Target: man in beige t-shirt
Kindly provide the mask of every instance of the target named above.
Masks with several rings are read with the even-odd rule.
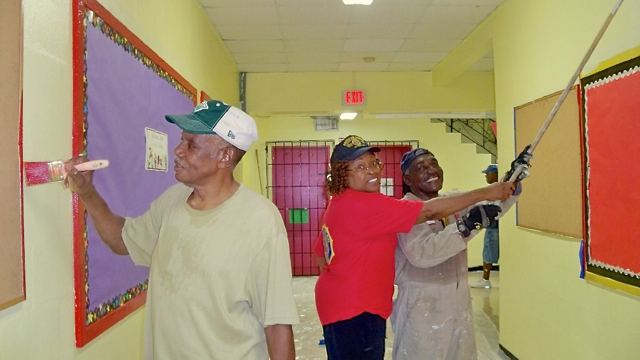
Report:
[[[201,102],[190,115],[167,115],[165,119],[183,129],[181,142],[175,149],[175,177],[180,183],[171,187],[151,204],[150,209],[138,218],[123,218],[113,213],[94,187],[90,173],[79,173],[73,165],[87,160],[83,158],[72,159],[67,165],[68,177],[66,183],[82,200],[100,237],[117,254],[129,254],[136,264],[150,267],[149,287],[147,299],[144,358],[150,360],[203,359],[295,359],[292,325],[299,322],[293,297],[291,270],[287,234],[279,212],[270,201],[234,180],[233,170],[253,141],[258,140],[255,121],[241,110],[218,101]]]

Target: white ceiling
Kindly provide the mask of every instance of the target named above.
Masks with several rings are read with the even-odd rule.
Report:
[[[241,72],[324,72],[347,71],[430,71],[504,0],[373,0],[373,5],[343,5],[341,0],[198,0],[203,7],[234,58]],[[489,71],[493,69],[493,54],[489,53],[467,69],[471,71]]]

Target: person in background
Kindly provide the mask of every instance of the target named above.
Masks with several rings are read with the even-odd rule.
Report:
[[[402,201],[380,194],[380,178],[384,164],[374,155],[381,149],[371,146],[359,136],[349,135],[334,148],[330,161],[331,169],[326,185],[328,194],[332,196],[324,216],[321,233],[313,249],[322,270],[315,288],[316,307],[323,330],[328,360],[375,360],[384,358],[385,346],[386,320],[391,313],[394,288],[394,253],[397,242],[397,234],[410,231],[415,224],[444,217],[482,200],[506,200],[514,191],[515,183],[503,182],[454,196],[429,200]]]
[[[113,213],[92,183],[92,172],[80,173],[71,165],[87,160],[83,158],[72,159],[66,167],[68,173],[67,184],[81,199],[101,239],[117,254],[128,254],[136,264],[150,267],[145,323],[144,360],[202,359],[259,360],[274,359],[294,360],[295,356],[292,325],[299,322],[293,296],[291,268],[287,235],[280,212],[270,201],[235,180],[232,171],[258,136],[255,121],[240,109],[214,100],[200,103],[190,115],[166,115],[166,120],[177,125],[182,131],[181,141],[175,149],[174,177],[180,182],[171,187],[153,202],[146,213],[136,218],[124,218]]]
[[[480,288],[491,289],[490,274],[493,264],[498,262],[500,253],[499,244],[499,230],[498,221],[485,228],[483,251],[482,255],[483,259],[483,275],[481,279],[469,285],[473,288]],[[491,164],[486,169],[481,172],[485,174],[486,183],[491,184],[498,181],[498,168],[497,164]]]
[[[468,285],[467,242],[481,230],[496,222],[498,214],[507,210],[517,201],[520,187],[519,182],[516,192],[500,205],[485,203],[475,203],[452,214],[414,225],[408,233],[398,233],[398,245],[395,251],[395,281],[398,287],[398,294],[393,303],[391,322],[394,333],[393,360],[476,360],[477,356],[472,315],[470,291]],[[427,149],[417,148],[404,154],[400,165],[403,176],[404,201],[432,201],[436,199],[446,199],[455,194],[440,194],[443,184],[444,172],[434,154]]]

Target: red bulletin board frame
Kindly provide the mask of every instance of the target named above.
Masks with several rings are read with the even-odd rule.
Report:
[[[101,19],[139,51],[176,81],[177,85],[189,93],[195,104],[197,99],[197,90],[136,36],[131,31],[95,0],[73,0],[72,8],[73,54],[73,123],[72,144],[73,154],[80,154],[84,152],[86,143],[85,133],[84,96],[85,92],[84,75],[85,13],[89,11]],[[82,347],[144,304],[146,300],[146,290],[87,326],[87,291],[85,287],[87,277],[86,268],[86,231],[85,208],[75,193],[72,199],[73,215],[75,299],[75,325],[76,347]]]
[[[582,79],[583,97],[584,158],[586,171],[585,177],[585,225],[584,232],[585,244],[584,257],[586,265],[586,278],[640,296],[640,239],[632,226],[640,221],[640,193],[637,186],[637,180],[640,172],[634,164],[640,159],[640,144],[635,140],[640,129],[640,55],[595,73]]]
[[[203,103],[201,102],[212,100],[212,99],[206,92],[202,91],[200,93],[200,103]]]

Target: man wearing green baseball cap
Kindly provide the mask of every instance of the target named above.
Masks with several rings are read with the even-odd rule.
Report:
[[[211,100],[199,104],[190,115],[165,115],[166,120],[182,129],[181,141],[175,149],[174,172],[179,183],[171,187],[153,202],[146,213],[137,218],[121,217],[111,211],[92,183],[91,173],[79,173],[73,166],[87,158],[72,159],[67,167],[68,175],[67,183],[83,202],[102,240],[117,254],[128,254],[136,264],[150,267],[145,323],[144,360],[205,359],[278,359],[293,360],[295,356],[292,325],[299,322],[293,297],[291,267],[287,234],[281,215],[273,203],[235,180],[233,170],[258,136],[255,121],[242,110],[219,101]]]

